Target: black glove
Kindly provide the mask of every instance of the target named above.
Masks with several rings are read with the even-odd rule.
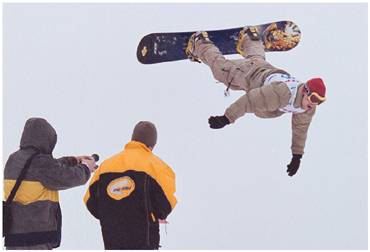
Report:
[[[292,160],[291,160],[290,164],[287,165],[288,169],[287,170],[289,176],[292,176],[296,174],[297,170],[298,170],[300,165],[300,161],[302,157],[302,155],[300,154],[293,154]]]
[[[208,120],[209,126],[210,124],[210,128],[217,129],[222,128],[230,123],[229,119],[224,115],[222,116],[211,116]]]

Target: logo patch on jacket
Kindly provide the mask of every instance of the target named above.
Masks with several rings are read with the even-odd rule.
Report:
[[[112,180],[107,187],[107,192],[110,197],[116,200],[120,200],[124,198],[129,196],[134,190],[135,188],[135,184],[133,180],[129,177],[125,176]]]

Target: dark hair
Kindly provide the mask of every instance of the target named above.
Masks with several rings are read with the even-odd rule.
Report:
[[[154,148],[153,147],[155,146],[157,139],[157,133],[156,128],[154,124],[148,121],[139,121],[141,122],[137,123],[133,131],[131,140],[136,141],[143,143],[148,147]]]

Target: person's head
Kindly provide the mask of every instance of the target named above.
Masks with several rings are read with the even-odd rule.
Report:
[[[314,108],[318,105],[319,105],[326,100],[326,88],[324,83],[322,79],[320,78],[315,78],[308,80],[304,85],[302,90],[303,94],[302,103],[302,107],[305,111],[306,110]]]
[[[51,154],[56,144],[57,140],[57,135],[55,130],[45,119],[41,118],[29,118],[26,122],[24,128],[21,139],[20,146],[21,148],[32,147],[39,149],[42,153]]]
[[[153,149],[156,144],[157,138],[157,133],[156,128],[154,124],[148,121],[139,121],[141,122],[137,123],[133,131],[131,140],[140,142],[146,145],[148,148]]]

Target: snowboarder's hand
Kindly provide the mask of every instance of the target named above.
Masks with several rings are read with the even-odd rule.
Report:
[[[300,161],[302,157],[302,155],[300,154],[293,154],[292,160],[291,160],[290,164],[287,165],[287,171],[289,176],[292,176],[296,174],[297,170],[298,170],[300,165]]]
[[[217,129],[222,128],[230,123],[229,119],[224,115],[222,116],[211,116],[208,120],[210,127],[210,128]]]

